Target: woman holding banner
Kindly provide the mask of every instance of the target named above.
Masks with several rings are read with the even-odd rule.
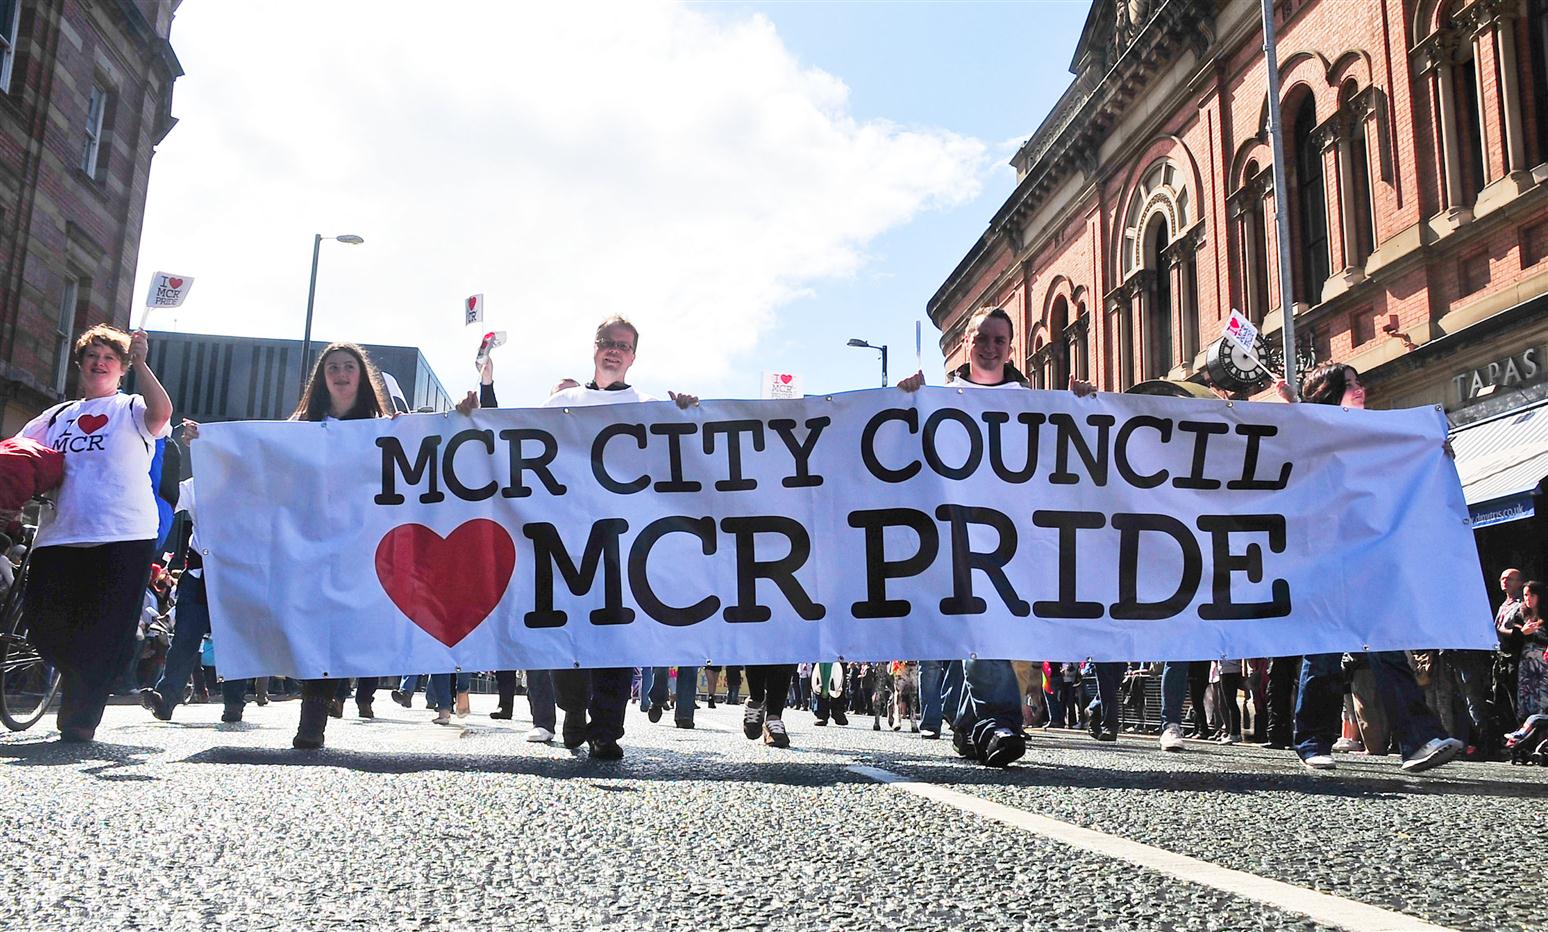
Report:
[[[62,742],[92,741],[115,677],[125,668],[133,652],[139,612],[154,555],[159,518],[149,474],[157,440],[170,435],[171,400],[146,363],[149,339],[142,330],[131,335],[108,325],[96,325],[78,336],[73,351],[82,398],[49,409],[27,424],[17,436],[44,443],[65,455],[64,479],[36,537],[29,584],[23,597],[33,642],[40,654],[60,671],[62,687],[57,722]],[[119,392],[123,375],[138,365],[138,395]]]
[[[364,349],[352,343],[334,343],[327,346],[319,356],[290,420],[309,421],[344,420],[391,416],[395,409],[384,394],[380,375]],[[299,725],[292,743],[297,749],[314,749],[323,747],[327,719],[341,689],[347,689],[347,680],[319,679],[303,681]],[[364,693],[375,689],[375,678],[362,678],[358,688]],[[369,707],[367,702],[361,702],[363,718]]]
[[[1367,656],[1380,701],[1387,714],[1392,734],[1400,742],[1404,772],[1420,772],[1445,764],[1463,750],[1463,742],[1447,736],[1434,712],[1428,707],[1403,651],[1371,651]],[[1299,694],[1295,711],[1295,748],[1305,767],[1315,770],[1333,770],[1332,745],[1340,733],[1344,680],[1341,653],[1306,655],[1301,669]],[[1366,395],[1355,368],[1341,364],[1331,364],[1312,371],[1303,383],[1301,396],[1305,402],[1364,409]]]

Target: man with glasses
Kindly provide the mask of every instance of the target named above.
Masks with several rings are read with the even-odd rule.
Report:
[[[625,755],[618,742],[624,734],[623,722],[630,695],[632,668],[604,668],[596,669],[565,669],[552,671],[557,703],[564,712],[561,734],[565,747],[574,750],[586,743],[594,760],[619,760]],[[556,386],[545,407],[570,407],[657,401],[624,381],[637,353],[638,330],[621,316],[611,316],[598,325],[594,343],[594,378],[583,386],[567,378]],[[670,398],[682,409],[698,405],[698,398],[690,394],[668,392]],[[679,668],[679,675],[695,682],[698,668]]]

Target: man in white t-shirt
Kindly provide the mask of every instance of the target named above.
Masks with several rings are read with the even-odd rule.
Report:
[[[564,712],[561,734],[565,747],[575,750],[583,744],[589,745],[590,755],[597,760],[619,760],[624,754],[618,742],[624,734],[623,722],[630,695],[632,668],[601,668],[597,669],[565,669],[552,671],[557,703]],[[623,317],[615,316],[604,320],[597,328],[594,344],[594,378],[583,386],[569,378],[558,384],[544,406],[569,407],[641,402],[658,400],[626,383],[627,374],[634,361],[638,343],[638,330]],[[690,394],[669,392],[668,396],[682,408],[698,405],[698,398]],[[687,675],[697,677],[697,668],[689,668]]]

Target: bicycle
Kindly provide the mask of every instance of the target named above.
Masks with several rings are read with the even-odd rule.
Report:
[[[46,662],[28,639],[28,630],[23,611],[23,595],[28,579],[32,546],[44,507],[51,508],[53,503],[39,495],[22,512],[22,544],[25,549],[20,566],[15,572],[14,582],[0,604],[0,721],[11,731],[21,731],[30,727],[43,717],[57,693],[60,679],[58,670]]]

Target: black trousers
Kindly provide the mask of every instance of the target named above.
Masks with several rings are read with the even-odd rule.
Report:
[[[786,702],[792,675],[795,669],[794,664],[780,664],[778,665],[750,665],[745,667],[749,701],[755,704],[764,703],[765,718],[772,719],[781,718]]]
[[[379,677],[361,677],[356,680],[355,697],[357,704],[368,705],[373,702],[375,693],[379,687]],[[335,692],[329,697],[341,701],[350,697],[350,680],[346,678],[327,681],[335,683]]]
[[[1272,658],[1269,666],[1267,696],[1267,739],[1272,743],[1290,745],[1294,744],[1294,693],[1300,674],[1303,658],[1299,656]]]
[[[100,722],[112,685],[134,655],[138,622],[154,553],[155,540],[108,543],[89,547],[54,546],[38,548],[32,555],[24,603],[31,641],[43,658],[61,672],[61,727],[93,731]]]
[[[593,741],[617,741],[624,736],[624,717],[630,694],[633,670],[627,668],[565,669],[552,671],[557,705],[568,714],[588,713],[586,739]]]

